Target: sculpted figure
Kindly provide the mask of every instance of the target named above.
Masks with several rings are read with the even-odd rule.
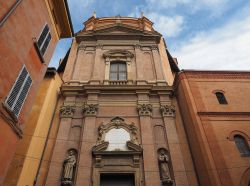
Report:
[[[76,164],[76,154],[74,150],[70,150],[69,153],[68,157],[64,160],[63,171],[62,177],[62,181],[63,185],[67,185],[71,184],[74,176],[74,168]]]
[[[161,149],[159,153],[158,161],[159,163],[159,167],[161,175],[162,182],[167,184],[171,184],[174,182],[171,179],[169,165],[169,158],[164,149]]]

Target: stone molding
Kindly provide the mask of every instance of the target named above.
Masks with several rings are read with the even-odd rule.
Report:
[[[198,115],[203,116],[250,116],[250,112],[197,112]]]
[[[110,120],[112,121],[107,124],[106,125],[102,124],[98,127],[98,134],[97,145],[99,145],[105,143],[104,139],[107,132],[112,129],[115,128],[117,129],[122,128],[128,132],[129,132],[131,140],[130,139],[130,143],[128,143],[128,147],[130,147],[135,150],[136,149],[132,148],[139,145],[137,134],[138,136],[137,130],[138,132],[138,129],[133,123],[129,124],[125,123],[124,119],[120,117],[116,117]],[[131,145],[131,143],[136,145],[135,146]]]
[[[72,118],[74,114],[75,110],[75,106],[69,105],[63,105],[65,106],[61,106],[60,111],[60,118]]]
[[[104,53],[103,56],[105,58],[113,58],[120,57],[129,58],[133,58],[134,56],[134,54],[127,50],[116,49],[114,50],[110,50]]]
[[[16,118],[15,116],[14,118],[14,114],[8,113],[7,111],[7,113],[0,109],[0,117],[3,117],[1,118],[7,122],[7,123],[12,129],[19,138],[22,139],[23,133],[22,129],[20,128],[20,124]]]
[[[97,114],[98,108],[98,104],[86,104],[82,107],[84,108],[82,109],[84,114],[86,115],[84,116],[96,116]]]
[[[140,116],[151,116],[152,112],[153,108],[152,110],[152,105],[150,104],[138,104],[137,109],[139,113]]]
[[[175,117],[176,109],[175,111],[175,106],[173,105],[162,105],[160,106],[160,110],[161,112],[163,117]]]

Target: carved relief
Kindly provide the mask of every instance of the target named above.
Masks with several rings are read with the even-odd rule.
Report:
[[[133,150],[141,150],[141,148],[139,145],[137,134],[137,128],[133,123],[131,124],[127,124],[125,123],[123,118],[117,117],[116,117],[112,119],[111,122],[105,125],[103,124],[100,125],[98,129],[98,135],[97,144],[94,149],[97,150],[106,150],[108,146],[108,142],[106,141],[105,140],[105,136],[108,131],[115,128],[118,129],[120,129],[121,128],[126,130],[130,135],[130,141],[127,141],[127,145],[128,149]]]
[[[158,161],[160,174],[161,180],[164,186],[168,186],[173,185],[173,180],[171,179],[170,172],[170,159],[169,157],[166,149],[165,149],[162,148],[158,150]]]
[[[138,104],[137,109],[139,113],[139,115],[151,115],[152,111],[152,105],[150,104]]]
[[[160,109],[162,113],[163,116],[166,117],[164,116],[171,117],[175,117],[175,111],[176,113],[175,108],[175,106],[173,105],[161,105]]]
[[[75,110],[75,107],[70,105],[65,105],[67,106],[62,106],[60,109],[60,118],[72,118],[74,114]]]
[[[134,57],[133,53],[129,52],[130,51],[117,49],[115,50],[111,50],[104,53],[103,56],[105,58],[120,57],[132,58]]]
[[[92,115],[92,116],[97,114],[98,108],[98,104],[85,104],[83,108],[83,113],[86,115]]]
[[[68,157],[64,160],[63,167],[61,183],[62,183],[61,185],[69,186],[73,185],[75,171],[76,163],[76,157],[77,151],[74,149],[70,149],[68,152]]]

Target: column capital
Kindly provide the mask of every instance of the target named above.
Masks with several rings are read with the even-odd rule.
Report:
[[[152,105],[150,104],[139,104],[137,105],[137,109],[138,111],[140,116],[151,116],[152,112],[153,108],[152,110]]]
[[[160,108],[161,112],[163,117],[175,117],[176,109],[175,111],[175,106],[173,105],[161,105]]]
[[[98,108],[98,104],[85,104],[82,109],[82,110],[86,117],[87,116],[93,116],[97,115]]]
[[[60,118],[72,118],[74,114],[75,110],[75,106],[71,105],[63,105],[65,106],[61,106],[60,111]]]

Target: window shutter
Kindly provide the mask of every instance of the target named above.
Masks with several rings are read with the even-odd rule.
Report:
[[[45,53],[51,40],[51,36],[49,28],[50,27],[46,24],[43,29],[36,43],[39,51],[41,53],[42,57]]]
[[[32,82],[32,80],[25,66],[24,65],[16,80],[5,102],[9,108],[14,114],[17,118],[24,103],[26,97],[31,86]]]

